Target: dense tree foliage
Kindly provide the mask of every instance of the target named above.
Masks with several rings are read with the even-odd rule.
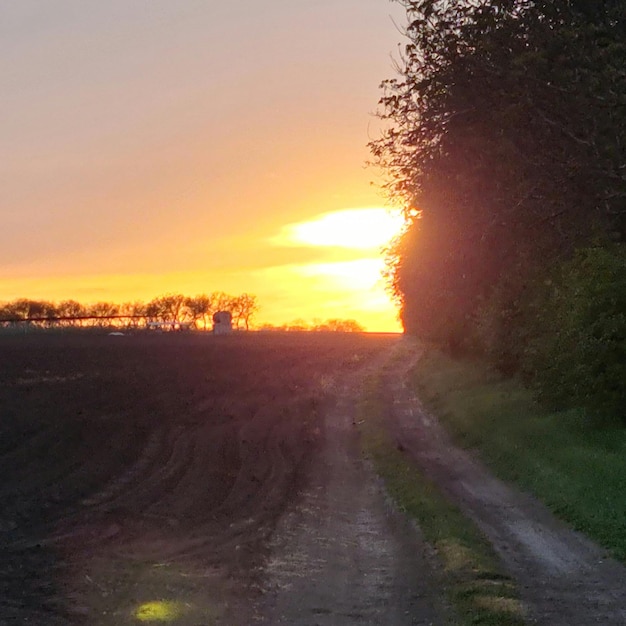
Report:
[[[405,205],[406,229],[390,250],[390,284],[401,305],[405,331],[418,334],[455,349],[480,350],[509,373],[522,367],[538,376],[537,358],[541,337],[546,359],[555,351],[574,350],[575,337],[587,336],[592,326],[600,344],[606,337],[594,326],[598,308],[580,298],[604,298],[619,286],[608,267],[622,268],[624,236],[626,232],[626,4],[621,0],[397,0],[408,12],[407,43],[398,62],[399,77],[384,82],[380,113],[388,129],[370,146],[376,162],[387,172],[386,191]],[[569,265],[582,248],[601,248],[587,258],[605,256],[603,263],[587,263],[582,274]],[[594,367],[580,366],[576,384],[591,389],[602,376]],[[533,314],[528,303],[541,301],[566,316]],[[554,272],[567,282],[568,290],[545,296],[545,281],[557,290]],[[616,351],[624,355],[624,324],[610,338]],[[585,288],[592,283],[603,283],[602,296]],[[585,356],[578,350],[579,362],[590,363],[592,347]],[[624,384],[611,395],[624,401]],[[568,344],[558,331],[568,326]],[[568,356],[561,358],[563,374],[568,365]],[[577,306],[581,315],[568,314]]]
[[[592,414],[617,416],[624,413],[624,387],[626,383],[626,251],[623,247],[605,246],[578,250],[572,259],[556,267],[541,289],[535,289],[533,298],[525,304],[525,314],[530,321],[526,326],[533,329],[521,358],[524,373],[534,381],[543,398],[556,406],[571,404],[584,407]]]

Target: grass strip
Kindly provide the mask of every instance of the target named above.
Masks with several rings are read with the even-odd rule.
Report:
[[[435,550],[441,562],[441,582],[458,619],[454,622],[461,625],[500,626],[516,626],[525,624],[522,614],[522,608],[511,580],[503,574],[498,559],[491,546],[473,522],[469,519],[437,489],[395,445],[384,423],[385,405],[380,377],[371,377],[368,381],[359,409],[359,423],[363,452],[372,461],[376,471],[383,479],[387,491],[398,507],[417,522],[425,539]]]
[[[428,348],[413,372],[413,380],[419,396],[430,411],[436,414],[458,445],[476,450],[498,476],[516,483],[542,500],[560,517],[607,548],[614,557],[626,561],[626,427],[597,425],[581,411],[550,412],[534,401],[532,394],[518,381],[503,378],[481,363],[455,359]]]

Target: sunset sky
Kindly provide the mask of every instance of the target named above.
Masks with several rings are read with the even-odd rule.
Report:
[[[368,140],[377,136],[376,105],[381,81],[392,76],[403,17],[400,6],[385,0],[18,0],[0,3],[0,137],[0,302],[20,297],[60,299],[129,301],[178,291],[189,295],[219,291],[257,294],[261,308],[256,322],[278,324],[297,319],[355,318],[371,331],[399,331],[396,313],[382,287],[380,246],[399,226],[398,220],[387,219],[375,169],[365,167]]]

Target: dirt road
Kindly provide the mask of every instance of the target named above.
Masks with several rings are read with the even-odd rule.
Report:
[[[262,623],[275,624],[347,626],[353,624],[371,624],[395,626],[414,624],[446,624],[448,617],[440,589],[436,588],[432,556],[414,528],[386,500],[382,487],[361,457],[354,421],[359,388],[352,382],[336,385],[325,412],[325,443],[312,463],[308,485],[297,507],[281,520],[270,544],[271,552],[265,568],[265,593],[260,609]]]
[[[482,466],[452,445],[402,381],[417,352],[398,337],[254,334],[240,337],[161,337],[51,336],[0,339],[0,624],[120,626],[157,622],[185,626],[268,624],[322,625],[381,624],[448,624],[452,615],[437,584],[437,560],[408,521],[392,510],[374,474],[361,457],[353,420],[362,377],[387,363],[388,416],[404,448],[485,531],[520,587],[530,620],[542,624],[626,624],[625,568],[605,558],[602,551],[563,527],[540,504],[493,479]],[[403,359],[391,359],[398,349],[405,351]]]
[[[411,388],[406,383],[406,375],[420,354],[420,347],[409,343],[403,349],[404,358],[386,376],[389,412],[396,436],[406,453],[479,527],[497,551],[507,571],[516,582],[530,622],[550,626],[587,626],[591,624],[626,625],[626,568],[607,556],[606,552],[579,533],[568,528],[537,500],[494,477],[482,463],[467,452],[455,447],[436,419],[426,412]]]
[[[275,586],[272,607],[267,623],[311,624],[445,624],[454,619],[433,583],[437,578],[429,553],[414,530],[401,521],[385,502],[368,467],[363,464],[355,447],[355,430],[350,424],[355,398],[354,386],[345,385],[326,414],[328,437],[317,459],[315,476],[300,507],[280,524],[266,572],[271,585]],[[477,459],[455,447],[433,416],[428,414],[407,384],[407,374],[420,353],[419,348],[406,341],[400,348],[403,359],[393,358],[397,345],[389,350],[385,379],[389,424],[400,447],[483,531],[504,563],[504,568],[517,584],[529,623],[551,626],[587,626],[591,624],[626,624],[626,569],[589,540],[565,526],[534,498],[495,478]]]

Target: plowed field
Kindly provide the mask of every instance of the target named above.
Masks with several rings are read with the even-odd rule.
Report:
[[[246,623],[247,598],[254,593],[267,539],[286,505],[296,499],[311,456],[323,435],[322,405],[334,380],[362,367],[394,340],[383,336],[254,334],[223,337],[166,334],[154,336],[42,335],[0,337],[0,622],[42,624],[118,624],[166,621],[189,624]]]
[[[442,561],[416,528],[390,505],[380,482],[360,453],[358,438],[363,382],[378,380],[382,390],[379,416],[401,453],[474,523],[493,547],[520,597],[520,613],[529,624],[568,626],[626,623],[626,569],[581,535],[570,530],[534,498],[496,479],[474,456],[455,447],[434,417],[425,412],[406,379],[422,352],[418,344],[392,336],[305,333],[301,334],[253,333],[221,337],[175,334],[120,336],[42,333],[0,337],[0,625],[71,626],[132,626],[165,623],[175,626],[251,625],[334,626],[395,626],[472,623],[472,616],[457,615],[441,582]]]

